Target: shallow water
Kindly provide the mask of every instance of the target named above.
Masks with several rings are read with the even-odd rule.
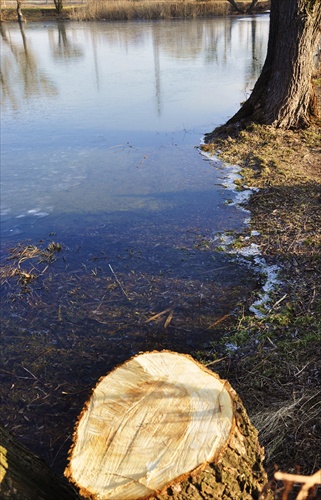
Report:
[[[1,134],[1,256],[7,272],[2,289],[2,352],[1,390],[3,401],[0,417],[27,445],[42,455],[60,472],[65,464],[73,424],[90,390],[101,375],[139,351],[165,348],[195,354],[204,349],[211,350],[221,333],[221,319],[232,315],[238,301],[249,296],[258,281],[247,266],[218,250],[213,243],[215,233],[234,230],[241,231],[244,226],[244,212],[228,202],[235,198],[235,193],[223,187],[229,172],[220,162],[210,161],[199,153],[198,147],[204,134],[225,121],[234,113],[250,91],[259,73],[265,54],[268,31],[268,16],[250,18],[229,18],[143,22],[44,23],[26,24],[21,32],[17,24],[2,25],[1,59],[3,68]],[[60,242],[62,249],[52,261],[22,253],[29,243],[43,252],[51,241]]]
[[[199,145],[202,135],[224,121],[235,112],[248,93],[259,72],[264,55],[268,25],[267,17],[263,16],[251,19],[231,19],[166,21],[162,22],[33,24],[24,26],[22,33],[17,25],[3,26],[2,57],[4,80],[2,87],[2,157],[1,236],[7,238],[18,232],[23,236],[32,237],[34,223],[47,216],[42,230],[63,229],[70,213],[83,218],[89,213],[112,214],[116,211],[155,211],[179,205],[185,194],[192,193],[197,204],[202,204],[204,191],[213,197],[214,210],[220,211],[217,182],[220,174],[192,148]],[[209,224],[215,232],[215,223],[209,219]]]

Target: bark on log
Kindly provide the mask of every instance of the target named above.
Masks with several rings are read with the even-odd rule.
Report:
[[[42,460],[16,441],[0,423],[0,496],[1,500],[59,500],[79,500],[79,496],[71,486],[54,474]]]
[[[131,359],[100,380],[83,410],[77,423],[65,475],[73,482],[84,497],[93,499],[134,500],[145,498],[164,499],[245,499],[273,498],[267,489],[265,493],[267,477],[263,467],[264,453],[259,444],[257,431],[251,424],[241,402],[229,384],[189,356],[166,351],[141,354]]]

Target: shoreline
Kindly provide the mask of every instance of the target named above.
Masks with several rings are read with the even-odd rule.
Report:
[[[169,2],[162,0],[139,0],[134,2],[131,0],[111,0],[107,3],[95,4],[95,6],[80,4],[68,5],[64,7],[60,14],[54,7],[38,6],[36,5],[22,6],[22,14],[25,22],[54,21],[115,21],[138,20],[177,19],[186,18],[186,19],[230,16],[255,15],[264,13],[268,10],[270,2],[266,1],[260,2],[254,9],[252,14],[241,14],[234,11],[231,5],[226,1],[211,0],[213,1],[182,0]],[[16,6],[6,7],[1,8],[0,22],[18,22],[16,8]],[[242,2],[238,2],[244,6],[250,5],[249,0]]]
[[[249,303],[253,303],[253,296],[245,303],[240,304],[238,317],[222,331],[222,341],[217,343],[208,351],[202,352],[202,361],[209,364],[215,362],[215,368],[222,378],[227,378],[242,399],[253,423],[260,431],[260,441],[266,447],[267,467],[272,478],[275,463],[283,470],[293,472],[299,466],[302,473],[311,474],[321,466],[321,398],[320,349],[321,331],[321,221],[320,217],[321,189],[321,121],[308,130],[295,132],[255,126],[245,131],[237,141],[231,139],[210,145],[217,157],[231,164],[240,165],[242,178],[236,181],[241,193],[249,186],[256,188],[248,200],[244,200],[244,207],[252,213],[249,229],[235,235],[233,243],[236,249],[246,248],[248,244],[258,246],[269,265],[281,264],[282,279],[280,285],[272,291],[269,312],[261,318],[251,314]],[[321,80],[318,81],[319,103],[321,105]],[[228,344],[237,346],[237,350],[225,349]],[[55,17],[50,21],[62,20]]]
[[[203,352],[203,362],[210,363],[225,356],[225,360],[216,364],[218,375],[228,379],[243,401],[252,422],[259,431],[260,441],[266,452],[266,468],[272,481],[276,465],[282,470],[292,473],[299,468],[302,473],[310,475],[321,468],[321,441],[320,437],[321,405],[321,373],[319,367],[321,355],[321,178],[321,119],[307,130],[289,131],[276,130],[271,127],[254,125],[245,130],[237,138],[215,139],[203,147],[209,154],[213,154],[228,164],[239,165],[242,179],[235,181],[241,193],[243,189],[256,188],[243,206],[251,212],[249,230],[235,235],[232,245],[239,249],[246,248],[249,244],[256,245],[268,264],[280,266],[280,281],[270,292],[270,309],[261,316],[252,315],[250,304],[240,304],[239,313],[234,324],[226,326],[221,343],[215,344],[215,356]],[[321,77],[314,81],[319,100],[319,110],[321,118]],[[232,350],[225,349],[227,344],[237,347]]]

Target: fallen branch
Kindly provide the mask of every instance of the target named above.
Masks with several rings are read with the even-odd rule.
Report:
[[[280,471],[275,472],[274,476],[276,480],[279,480],[284,482],[297,483],[302,483],[302,486],[300,490],[296,500],[304,500],[308,497],[310,489],[315,486],[321,483],[321,469],[310,476],[295,474],[284,473]]]

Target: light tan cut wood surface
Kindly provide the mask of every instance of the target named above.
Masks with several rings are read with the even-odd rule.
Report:
[[[135,500],[153,495],[177,478],[193,470],[205,462],[212,460],[227,443],[233,425],[233,402],[221,379],[188,356],[164,351],[142,354],[128,361],[100,380],[80,417],[75,434],[66,475],[76,484],[84,496],[102,499]]]

